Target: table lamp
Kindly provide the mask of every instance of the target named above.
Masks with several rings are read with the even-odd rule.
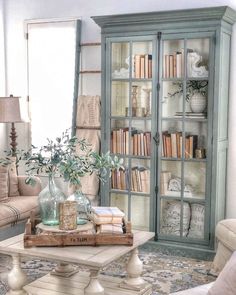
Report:
[[[22,112],[20,104],[20,97],[15,97],[11,94],[10,97],[0,97],[0,123],[11,123],[11,131],[10,135],[11,143],[10,142],[11,148],[11,152],[12,156],[16,156],[16,150],[17,144],[16,139],[17,137],[14,123],[21,122],[26,122],[28,121],[24,119],[22,115]]]

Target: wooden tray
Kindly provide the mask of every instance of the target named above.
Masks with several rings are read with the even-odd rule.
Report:
[[[133,235],[131,231],[131,222],[124,222],[123,231],[125,232],[122,234],[92,234],[70,233],[46,233],[36,234],[36,225],[42,221],[40,219],[33,216],[27,221],[25,228],[24,241],[24,247],[26,248],[36,246],[45,247],[54,246],[83,246],[88,245],[92,246],[103,245],[124,245],[133,246]]]

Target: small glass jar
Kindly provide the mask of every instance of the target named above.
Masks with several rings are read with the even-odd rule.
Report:
[[[80,225],[85,224],[87,223],[89,219],[89,215],[91,211],[91,203],[90,201],[81,191],[77,189],[74,193],[67,198],[67,200],[72,201],[76,201],[77,203],[77,224]]]

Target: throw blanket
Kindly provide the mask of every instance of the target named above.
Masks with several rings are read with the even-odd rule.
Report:
[[[77,124],[76,136],[80,139],[85,139],[91,145],[90,147],[93,151],[100,152],[100,96],[87,96],[83,95],[78,97],[77,111],[76,126]],[[99,182],[98,177],[94,174],[87,176],[81,178],[82,192],[92,201],[94,205],[97,205],[98,200],[94,200],[98,194],[99,188]],[[78,148],[77,153],[82,153]]]

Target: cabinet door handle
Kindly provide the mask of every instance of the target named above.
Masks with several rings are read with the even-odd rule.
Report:
[[[154,142],[155,140],[156,145],[159,145],[160,141],[160,136],[158,132],[157,132],[153,138]]]

